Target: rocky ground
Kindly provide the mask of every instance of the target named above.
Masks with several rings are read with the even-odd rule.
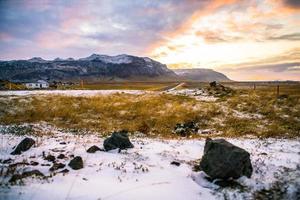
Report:
[[[34,140],[35,144],[26,151],[17,156],[10,154],[16,146],[26,135],[17,135],[9,130],[7,126],[1,126],[1,146],[0,150],[1,160],[1,182],[0,193],[1,199],[174,199],[299,199],[300,195],[300,140],[278,139],[256,139],[252,138],[226,139],[233,144],[243,148],[249,152],[253,168],[253,173],[250,179],[244,176],[236,180],[224,183],[207,181],[205,173],[197,169],[203,155],[205,139],[199,139],[189,140],[185,139],[175,140],[149,139],[142,136],[129,136],[134,147],[126,150],[118,150],[104,151],[103,142],[105,138],[100,137],[96,134],[80,135],[63,131],[46,125],[42,129],[50,134],[41,136],[27,135]],[[69,165],[70,161],[79,155],[83,161],[83,168],[75,169]],[[86,151],[94,145],[99,146],[98,152],[90,153]],[[16,178],[16,173],[22,177]]]

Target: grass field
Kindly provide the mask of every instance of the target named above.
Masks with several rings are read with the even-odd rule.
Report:
[[[59,86],[58,89],[78,89],[99,90],[113,90],[111,89],[118,90],[141,90],[158,91],[165,90],[178,84],[180,83],[176,82],[109,82],[93,83],[89,83],[83,82],[83,84],[78,84],[70,86]]]
[[[249,135],[261,137],[300,137],[300,84],[281,84],[278,97],[276,84],[257,84],[254,91],[252,83],[225,83],[226,86],[233,88],[233,94],[223,96],[212,102],[198,101],[191,96],[186,96],[167,94],[159,91],[179,85],[175,82],[167,83],[108,83],[101,85],[89,85],[89,89],[133,89],[150,90],[155,92],[140,94],[115,94],[85,97],[64,96],[58,95],[41,95],[13,97],[1,96],[0,101],[0,120],[2,124],[14,124],[46,122],[61,128],[83,131],[95,131],[101,134],[107,134],[114,130],[126,129],[132,132],[140,132],[152,137],[174,137],[173,130],[177,123],[196,122],[202,130],[208,130],[219,135],[234,137]],[[184,84],[178,89],[209,88],[208,83],[200,83],[193,82]],[[202,134],[192,134],[191,137],[202,137]]]

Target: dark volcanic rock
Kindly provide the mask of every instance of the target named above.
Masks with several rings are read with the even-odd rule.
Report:
[[[177,161],[173,161],[170,163],[171,165],[180,166],[181,163]]]
[[[30,165],[35,166],[39,165],[39,163],[35,161],[31,161],[30,164]]]
[[[71,161],[70,161],[68,165],[73,169],[76,170],[83,168],[83,161],[81,157],[79,156],[74,157]]]
[[[223,139],[219,139],[213,140],[209,138],[206,141],[204,149],[204,154],[200,162],[200,168],[208,175],[213,179],[227,179],[232,178],[236,179],[244,175],[250,178],[252,173],[252,167],[249,153],[243,149],[236,146],[228,142]]]
[[[13,183],[17,181],[18,180],[32,176],[34,176],[45,177],[43,173],[42,173],[38,170],[33,170],[31,171],[24,172],[21,174],[14,174],[9,181],[11,183]]]
[[[60,154],[56,157],[59,159],[63,159],[67,157],[63,154]]]
[[[48,170],[52,171],[56,171],[57,170],[65,167],[65,164],[59,163],[54,163],[53,166]]]
[[[2,160],[1,163],[4,164],[8,164],[12,162],[14,160],[10,158],[9,158],[5,160]]]
[[[217,86],[217,82],[215,81],[209,83],[210,87],[216,87]]]
[[[98,146],[94,145],[90,147],[87,151],[89,153],[95,153],[97,151],[101,151],[101,150]]]
[[[216,82],[217,81],[214,81],[209,83],[210,87],[207,88],[209,94],[214,96],[219,97],[226,96],[234,93],[234,90],[221,84]]]
[[[19,155],[23,152],[29,150],[35,143],[36,142],[32,139],[30,138],[26,138],[24,139],[19,143],[15,149],[11,154],[12,155]]]
[[[108,138],[104,140],[104,144],[103,145],[105,150],[107,151],[119,148],[121,150],[129,148],[133,148],[134,147],[132,143],[130,141],[128,136],[128,132],[126,131],[121,131],[119,132],[113,132],[111,136]]]
[[[48,155],[45,157],[44,156],[44,160],[46,160],[50,162],[54,162],[55,160],[55,156],[54,156],[50,154]]]
[[[189,136],[189,135],[198,131],[198,125],[195,123],[191,121],[191,122],[184,123],[178,124],[176,124],[176,125],[173,132],[176,134],[178,134],[183,137]]]
[[[68,169],[64,169],[62,170],[58,173],[63,173],[64,174],[69,172],[69,170]]]

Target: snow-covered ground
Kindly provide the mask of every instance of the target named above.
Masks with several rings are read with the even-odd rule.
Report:
[[[118,93],[135,94],[142,94],[146,93],[146,91],[138,90],[18,90],[14,91],[0,91],[0,96],[19,96],[38,95],[57,95],[76,96],[87,96],[106,95]]]
[[[173,88],[166,91],[166,93],[176,95],[188,96],[194,98],[199,101],[204,101],[213,102],[217,100],[217,98],[211,95],[207,94],[207,92],[205,90],[201,89],[178,89],[176,88],[181,86],[179,83],[179,85]]]
[[[194,98],[199,101],[207,101],[212,102],[217,100],[217,98],[211,95],[207,94],[204,90],[200,89],[177,89],[184,83],[181,83],[176,86],[175,87],[162,92],[157,91],[157,92],[153,91],[139,90],[18,90],[4,91],[0,91],[0,96],[9,97],[19,96],[23,96],[46,95],[54,95],[77,96],[88,96],[107,95],[119,93],[132,94],[138,95],[147,93],[152,94],[156,94],[165,93],[175,95],[188,96]]]
[[[54,175],[46,179],[30,178],[24,179],[24,185],[12,185],[6,184],[11,176],[3,176],[8,164],[1,164],[2,172],[0,190],[0,199],[44,199],[99,199],[103,200],[110,199],[127,200],[142,199],[186,200],[203,199],[254,199],[255,194],[267,195],[269,191],[282,190],[289,199],[296,199],[300,192],[300,140],[276,139],[227,139],[232,143],[249,151],[254,169],[253,175],[250,179],[243,177],[238,180],[241,186],[222,188],[205,180],[203,172],[193,172],[193,166],[202,157],[205,141],[204,139],[190,140],[167,140],[130,137],[135,148],[120,152],[116,151],[106,152],[99,151],[93,154],[85,153],[92,144],[101,147],[104,139],[94,134],[88,135],[77,135],[53,130],[53,135],[34,137],[36,145],[26,152],[18,156],[9,155],[12,150],[24,137],[10,134],[1,134],[1,143],[0,154],[2,161],[9,158],[14,159],[12,163],[36,161],[39,165],[33,166],[28,165],[17,167],[18,172],[38,169],[47,176],[51,174]],[[43,166],[51,163],[42,158],[43,151],[57,157],[61,153],[65,154],[66,159],[58,159],[58,162],[65,163],[69,173],[64,174],[60,173],[54,174],[49,171],[50,166]],[[71,155],[80,156],[84,159],[84,168],[80,170],[73,170],[67,166]],[[180,166],[171,165],[172,160],[180,162]]]

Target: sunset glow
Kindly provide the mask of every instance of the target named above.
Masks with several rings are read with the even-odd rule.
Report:
[[[132,1],[46,1],[13,1],[0,1],[0,46],[1,50],[0,59],[4,60],[17,59],[26,59],[37,56],[49,59],[60,57],[66,58],[71,57],[77,58],[87,56],[94,53],[114,55],[123,54],[131,54],[139,56],[147,56],[166,64],[171,68],[212,68],[224,73],[234,80],[300,80],[300,0],[201,0]]]

